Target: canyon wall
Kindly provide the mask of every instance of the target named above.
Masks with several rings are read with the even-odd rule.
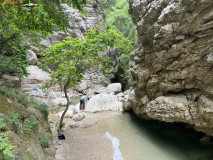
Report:
[[[129,0],[130,7],[129,11],[137,28],[138,36],[138,42],[137,47],[131,55],[130,73],[131,75],[131,84],[135,92],[135,98],[130,103],[135,113],[145,118],[149,118],[167,122],[181,122],[189,124],[199,131],[201,131],[209,135],[213,135],[213,0]]]
[[[48,47],[55,44],[67,39],[71,36],[79,39],[84,37],[86,32],[90,29],[94,28],[98,25],[102,25],[103,18],[104,16],[103,12],[100,7],[100,6],[97,2],[97,0],[88,0],[89,4],[85,5],[84,9],[88,12],[87,13],[84,17],[77,9],[74,9],[66,4],[61,3],[61,5],[64,10],[64,11],[68,13],[70,19],[69,23],[71,27],[67,29],[67,33],[58,30],[54,31],[52,35],[50,35],[50,37],[42,39],[40,46],[33,46],[32,44],[28,43],[29,52],[28,50],[28,52],[29,64],[34,65],[37,63],[37,55]]]

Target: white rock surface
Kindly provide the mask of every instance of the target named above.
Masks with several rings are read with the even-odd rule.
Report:
[[[24,78],[21,83],[21,86],[22,90],[27,91],[32,91],[34,87],[38,87],[43,82],[49,79],[49,73],[46,72],[40,69],[36,66],[32,66],[32,65],[28,67],[27,66],[27,70],[30,75],[29,76]]]
[[[84,90],[88,89],[90,86],[90,85],[89,81],[84,81],[78,85],[78,91],[81,92]]]
[[[52,101],[55,106],[62,105],[66,105],[67,102],[66,98],[57,98]]]
[[[121,83],[111,83],[113,84],[109,84],[107,87],[107,92],[110,93],[117,93],[121,92]]]
[[[32,50],[28,50],[27,57],[28,55],[29,64],[31,65],[35,65],[37,62],[38,61],[37,56]]]
[[[86,105],[86,109],[85,110],[89,112],[108,111],[123,111],[123,106],[122,102],[118,101],[118,97],[114,95],[106,94],[99,94],[97,95],[96,95],[90,99]]]
[[[85,113],[81,113],[74,115],[73,120],[76,121],[80,121],[84,119],[85,117]]]

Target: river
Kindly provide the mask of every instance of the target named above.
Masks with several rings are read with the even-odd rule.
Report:
[[[199,139],[199,135],[195,133],[190,130],[182,129],[180,127],[176,127],[169,124],[162,123],[155,121],[151,121],[143,120],[132,114],[126,113],[124,114],[117,114],[111,117],[111,116],[105,119],[101,122],[109,133],[120,140],[120,144],[119,148],[123,156],[124,160],[213,160],[213,145],[209,145],[200,143]]]

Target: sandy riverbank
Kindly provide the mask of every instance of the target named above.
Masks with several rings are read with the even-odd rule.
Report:
[[[66,139],[61,141],[61,145],[55,145],[56,149],[56,159],[59,160],[108,160],[112,160],[114,150],[113,152],[112,142],[105,135],[107,131],[106,128],[107,128],[103,122],[102,124],[102,119],[112,116],[113,116],[117,113],[112,113],[106,112],[108,113],[87,113],[85,119],[75,124],[75,128],[68,127],[65,129],[65,133]],[[53,130],[53,135],[55,136],[57,135],[55,130]],[[66,119],[66,123],[70,123],[68,119]],[[58,137],[54,137],[55,140]]]

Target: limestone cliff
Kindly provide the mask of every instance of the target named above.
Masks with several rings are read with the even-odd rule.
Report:
[[[67,12],[69,16],[70,20],[69,25],[70,23],[70,27],[67,31],[67,33],[60,31],[54,31],[52,35],[50,37],[46,38],[41,41],[41,45],[40,47],[36,46],[32,46],[29,42],[28,47],[29,49],[28,54],[29,60],[29,64],[34,65],[37,63],[37,54],[39,53],[48,47],[57,43],[61,42],[66,39],[69,39],[70,36],[77,38],[83,38],[85,35],[85,31],[86,33],[89,29],[94,28],[98,25],[102,25],[103,17],[104,16],[99,5],[96,0],[88,0],[89,2],[84,8],[87,12],[86,16],[84,16],[76,9],[74,9],[66,4],[61,3],[61,5],[65,12]]]
[[[202,131],[213,136],[213,0],[129,0],[130,6],[130,13],[137,27],[138,37],[138,45],[136,49],[131,55],[131,61],[130,70],[132,86],[135,91],[135,100],[131,102],[135,113],[142,116],[167,122],[182,122],[191,124],[197,130]]]

